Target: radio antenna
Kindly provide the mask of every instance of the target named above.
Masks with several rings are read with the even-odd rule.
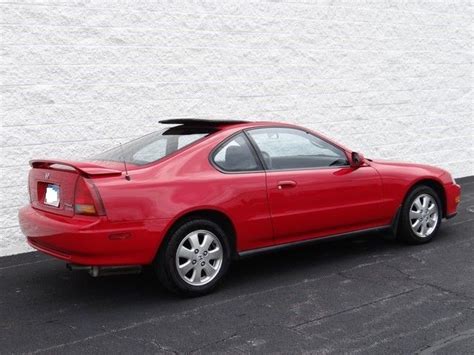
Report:
[[[125,172],[125,179],[128,181],[132,180],[131,179],[130,175],[129,175],[125,158],[125,156],[122,144],[121,142],[120,145],[122,156]]]

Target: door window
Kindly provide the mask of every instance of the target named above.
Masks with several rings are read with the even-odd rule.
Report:
[[[275,170],[284,169],[296,169],[315,168],[348,165],[347,157],[341,149],[309,133],[297,129],[287,128],[265,128],[249,130],[248,133],[260,151],[267,169]]]

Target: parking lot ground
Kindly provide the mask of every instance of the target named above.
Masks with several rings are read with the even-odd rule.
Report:
[[[461,179],[463,194],[457,218],[444,222],[437,239],[427,245],[411,246],[384,240],[380,234],[372,233],[355,239],[322,243],[241,260],[233,264],[226,280],[215,293],[201,298],[187,299],[179,298],[160,289],[151,272],[135,275],[92,278],[85,273],[67,271],[63,263],[35,252],[0,258],[0,353],[111,353],[120,354],[143,353],[270,353],[345,353],[410,353],[465,354],[472,353],[474,348],[474,177]]]

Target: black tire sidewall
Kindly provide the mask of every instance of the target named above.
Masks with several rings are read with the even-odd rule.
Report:
[[[426,243],[432,240],[436,235],[441,225],[442,219],[442,205],[439,197],[437,193],[431,188],[427,186],[418,186],[411,191],[406,198],[404,203],[402,207],[400,225],[398,236],[400,239],[411,244],[421,244]],[[438,209],[439,219],[436,228],[430,236],[422,238],[416,235],[413,231],[411,227],[409,216],[411,206],[414,200],[421,194],[427,194],[431,196],[436,202]]]
[[[228,269],[230,262],[230,247],[228,238],[220,226],[213,222],[205,219],[194,219],[180,225],[171,235],[164,248],[164,253],[162,253],[163,260],[158,264],[163,267],[167,277],[173,286],[173,291],[186,296],[198,296],[206,294],[213,290],[222,280]],[[176,254],[178,247],[183,239],[190,233],[199,229],[208,230],[214,234],[219,240],[223,249],[223,256],[222,265],[218,273],[214,279],[208,283],[202,286],[194,286],[187,283],[179,276],[176,265]]]

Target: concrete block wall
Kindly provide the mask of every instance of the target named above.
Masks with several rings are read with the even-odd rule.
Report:
[[[28,159],[39,157],[84,157],[159,128],[158,120],[171,117],[240,118],[296,122],[322,132],[371,157],[436,164],[448,169],[457,177],[473,175],[472,58],[472,6],[469,1],[378,1],[374,0],[310,1],[140,1],[74,0],[16,1],[0,1],[1,173],[0,200],[0,256],[28,250],[17,225],[17,209],[28,201],[27,190]]]

